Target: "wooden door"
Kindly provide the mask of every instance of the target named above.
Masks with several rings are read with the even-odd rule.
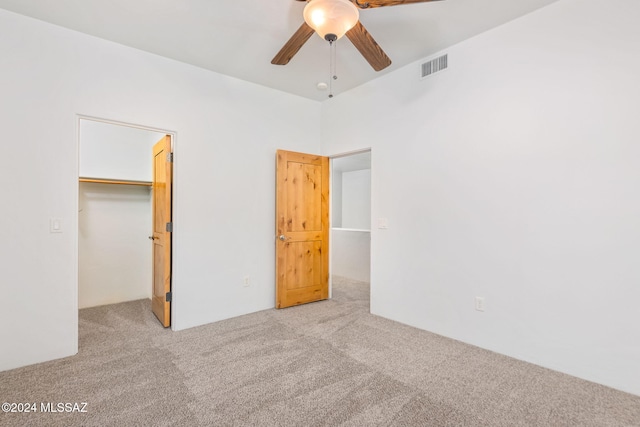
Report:
[[[153,185],[152,189],[153,231],[153,277],[152,310],[164,327],[170,326],[171,278],[171,263],[172,201],[172,170],[171,137],[167,135],[158,141],[153,148]]]
[[[328,298],[329,236],[329,158],[321,156],[277,150],[276,203],[276,308],[283,308]]]

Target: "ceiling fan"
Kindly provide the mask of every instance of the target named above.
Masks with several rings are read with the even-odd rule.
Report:
[[[365,28],[359,20],[359,14],[358,9],[364,9],[397,5],[428,2],[440,0],[295,0],[299,1],[308,1],[303,13],[305,21],[270,62],[276,65],[286,65],[306,42],[315,31],[323,38],[331,43],[345,35],[359,51],[375,71],[380,71],[392,64],[390,59]]]

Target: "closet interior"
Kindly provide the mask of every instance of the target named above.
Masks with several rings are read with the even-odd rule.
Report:
[[[140,299],[150,299],[152,290],[152,245],[149,239],[152,228],[152,146],[166,134],[149,130],[80,118],[79,143],[78,283],[79,309]]]

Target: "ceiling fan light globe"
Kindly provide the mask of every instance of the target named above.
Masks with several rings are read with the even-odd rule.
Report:
[[[318,33],[321,38],[325,39],[327,34],[335,35],[337,39],[341,38],[343,35],[357,24],[359,17],[359,12],[356,6],[348,0],[310,0],[305,7],[303,14],[305,22]]]
[[[319,9],[315,9],[311,14],[311,20],[315,27],[321,27],[326,21],[326,19],[324,11]]]

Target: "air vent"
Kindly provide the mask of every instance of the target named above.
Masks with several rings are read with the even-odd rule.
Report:
[[[421,77],[424,78],[443,70],[448,67],[448,54],[446,54],[429,61],[422,64],[421,69]]]

